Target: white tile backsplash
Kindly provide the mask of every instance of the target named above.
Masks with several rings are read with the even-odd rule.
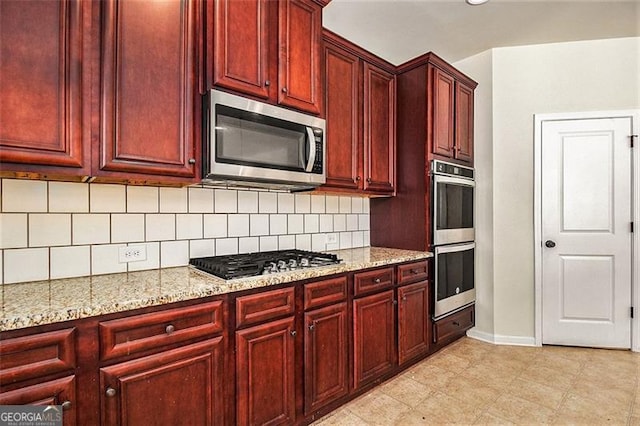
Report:
[[[2,209],[3,213],[16,212],[30,213],[35,212],[47,212],[48,208],[48,192],[47,187],[48,183],[43,181],[8,179],[3,179],[2,184]]]
[[[81,183],[61,182],[49,182],[49,212],[66,212],[70,213],[77,212],[89,212],[89,185]]]
[[[29,214],[29,247],[63,246],[67,246],[71,244],[71,214],[62,214],[56,213],[52,214],[42,213],[43,214],[36,213],[34,214]]]
[[[27,247],[28,225],[28,214],[16,213],[2,213],[0,216],[0,248],[6,249],[13,248],[22,248]]]
[[[12,283],[40,279],[93,275],[186,265],[189,258],[247,252],[297,248],[307,250],[326,250],[369,245],[369,199],[319,194],[294,194],[256,190],[228,190],[203,187],[179,188],[163,188],[106,184],[32,181],[3,179],[0,213],[0,282]],[[120,263],[118,249],[128,244],[145,245],[148,258],[139,262]],[[31,267],[30,272],[19,272],[14,264]],[[335,235],[336,243],[326,243],[329,235]]]
[[[5,250],[4,255],[4,284],[31,281],[45,280],[49,278],[50,269],[49,266],[49,248],[30,248],[26,249]]]

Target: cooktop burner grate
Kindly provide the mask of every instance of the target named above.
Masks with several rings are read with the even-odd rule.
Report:
[[[296,270],[304,268],[316,267],[336,264],[342,261],[334,254],[315,252],[292,249],[291,250],[275,251],[230,255],[195,258],[189,260],[193,267],[226,280]]]

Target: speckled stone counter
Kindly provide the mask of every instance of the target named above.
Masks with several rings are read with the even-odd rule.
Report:
[[[2,311],[0,315],[0,331],[5,331],[83,318],[217,295],[357,270],[427,258],[433,255],[429,252],[422,252],[374,247],[332,251],[344,261],[340,264],[262,276],[230,280],[226,281],[187,267],[183,267],[65,279],[14,284],[2,285]]]

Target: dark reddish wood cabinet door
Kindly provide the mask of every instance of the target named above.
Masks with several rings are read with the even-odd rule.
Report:
[[[214,79],[213,84],[219,86],[265,99],[269,98],[271,87],[275,86],[277,82],[271,82],[268,75],[270,59],[269,38],[269,25],[276,25],[276,22],[269,22],[269,12],[270,2],[266,0],[248,1],[226,0],[216,0],[214,4],[215,12],[215,20],[213,24],[214,38]]]
[[[295,382],[294,378],[295,356],[295,341],[294,316],[256,326],[236,332],[236,420],[238,425],[279,425],[292,424],[295,420]]]
[[[131,173],[142,173],[190,178],[195,176],[194,150],[200,123],[197,63],[202,4],[200,0],[164,1],[143,0],[131,1],[106,0],[103,4],[103,12],[100,108],[99,171],[118,172],[126,178]]]
[[[325,77],[326,152],[326,186],[351,189],[357,190],[361,183],[361,170],[362,152],[360,140],[360,109],[359,92],[360,60],[354,55],[327,42],[324,51]]]
[[[304,367],[305,371],[305,414],[309,415],[323,406],[347,394],[349,381],[348,372],[348,335],[347,306],[346,302],[307,312],[304,317],[305,331]]]
[[[433,84],[432,82],[433,94],[432,100],[433,106],[433,153],[452,158],[454,158],[454,78],[434,67],[429,67],[432,72]]]
[[[83,147],[83,107],[89,108],[90,88],[82,88],[83,73],[91,69],[82,58],[83,38],[88,37],[88,32],[83,27],[83,9],[90,7],[90,2],[62,0],[58,1],[44,0],[30,1],[1,0],[0,5],[0,162],[32,164],[78,168],[85,166],[84,154],[88,147]]]
[[[194,425],[225,425],[224,412],[223,385],[225,381],[223,374],[223,341],[220,337],[134,360],[117,364],[100,369],[101,415],[103,425],[147,425],[151,424]]]
[[[461,83],[457,82],[455,86],[456,91],[455,126],[456,154],[456,158],[473,164],[474,117],[474,90]]]
[[[430,323],[428,282],[425,281],[398,288],[398,361],[401,366],[407,361],[428,353],[430,340],[429,335]]]
[[[76,385],[75,376],[71,376],[38,384],[6,392],[0,394],[0,405],[63,405],[63,410],[62,418],[64,426],[73,426],[77,424],[77,414]]]
[[[321,52],[322,10],[318,4],[311,0],[281,0],[278,2],[279,10],[279,69],[278,73],[279,83],[278,103],[314,114],[319,114],[321,110]]]
[[[394,290],[389,290],[353,301],[354,353],[353,367],[354,379],[354,387],[359,388],[393,369],[395,360],[395,346]]]
[[[395,76],[373,65],[364,63],[364,114],[363,118],[364,128],[363,142],[364,150],[364,190],[374,192],[393,193],[395,182]]]

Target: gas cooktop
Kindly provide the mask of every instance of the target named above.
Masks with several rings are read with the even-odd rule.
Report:
[[[227,280],[244,277],[256,276],[322,266],[336,264],[342,261],[334,254],[322,253],[291,249],[292,250],[275,251],[230,255],[196,258],[190,259],[190,265],[198,269]]]

